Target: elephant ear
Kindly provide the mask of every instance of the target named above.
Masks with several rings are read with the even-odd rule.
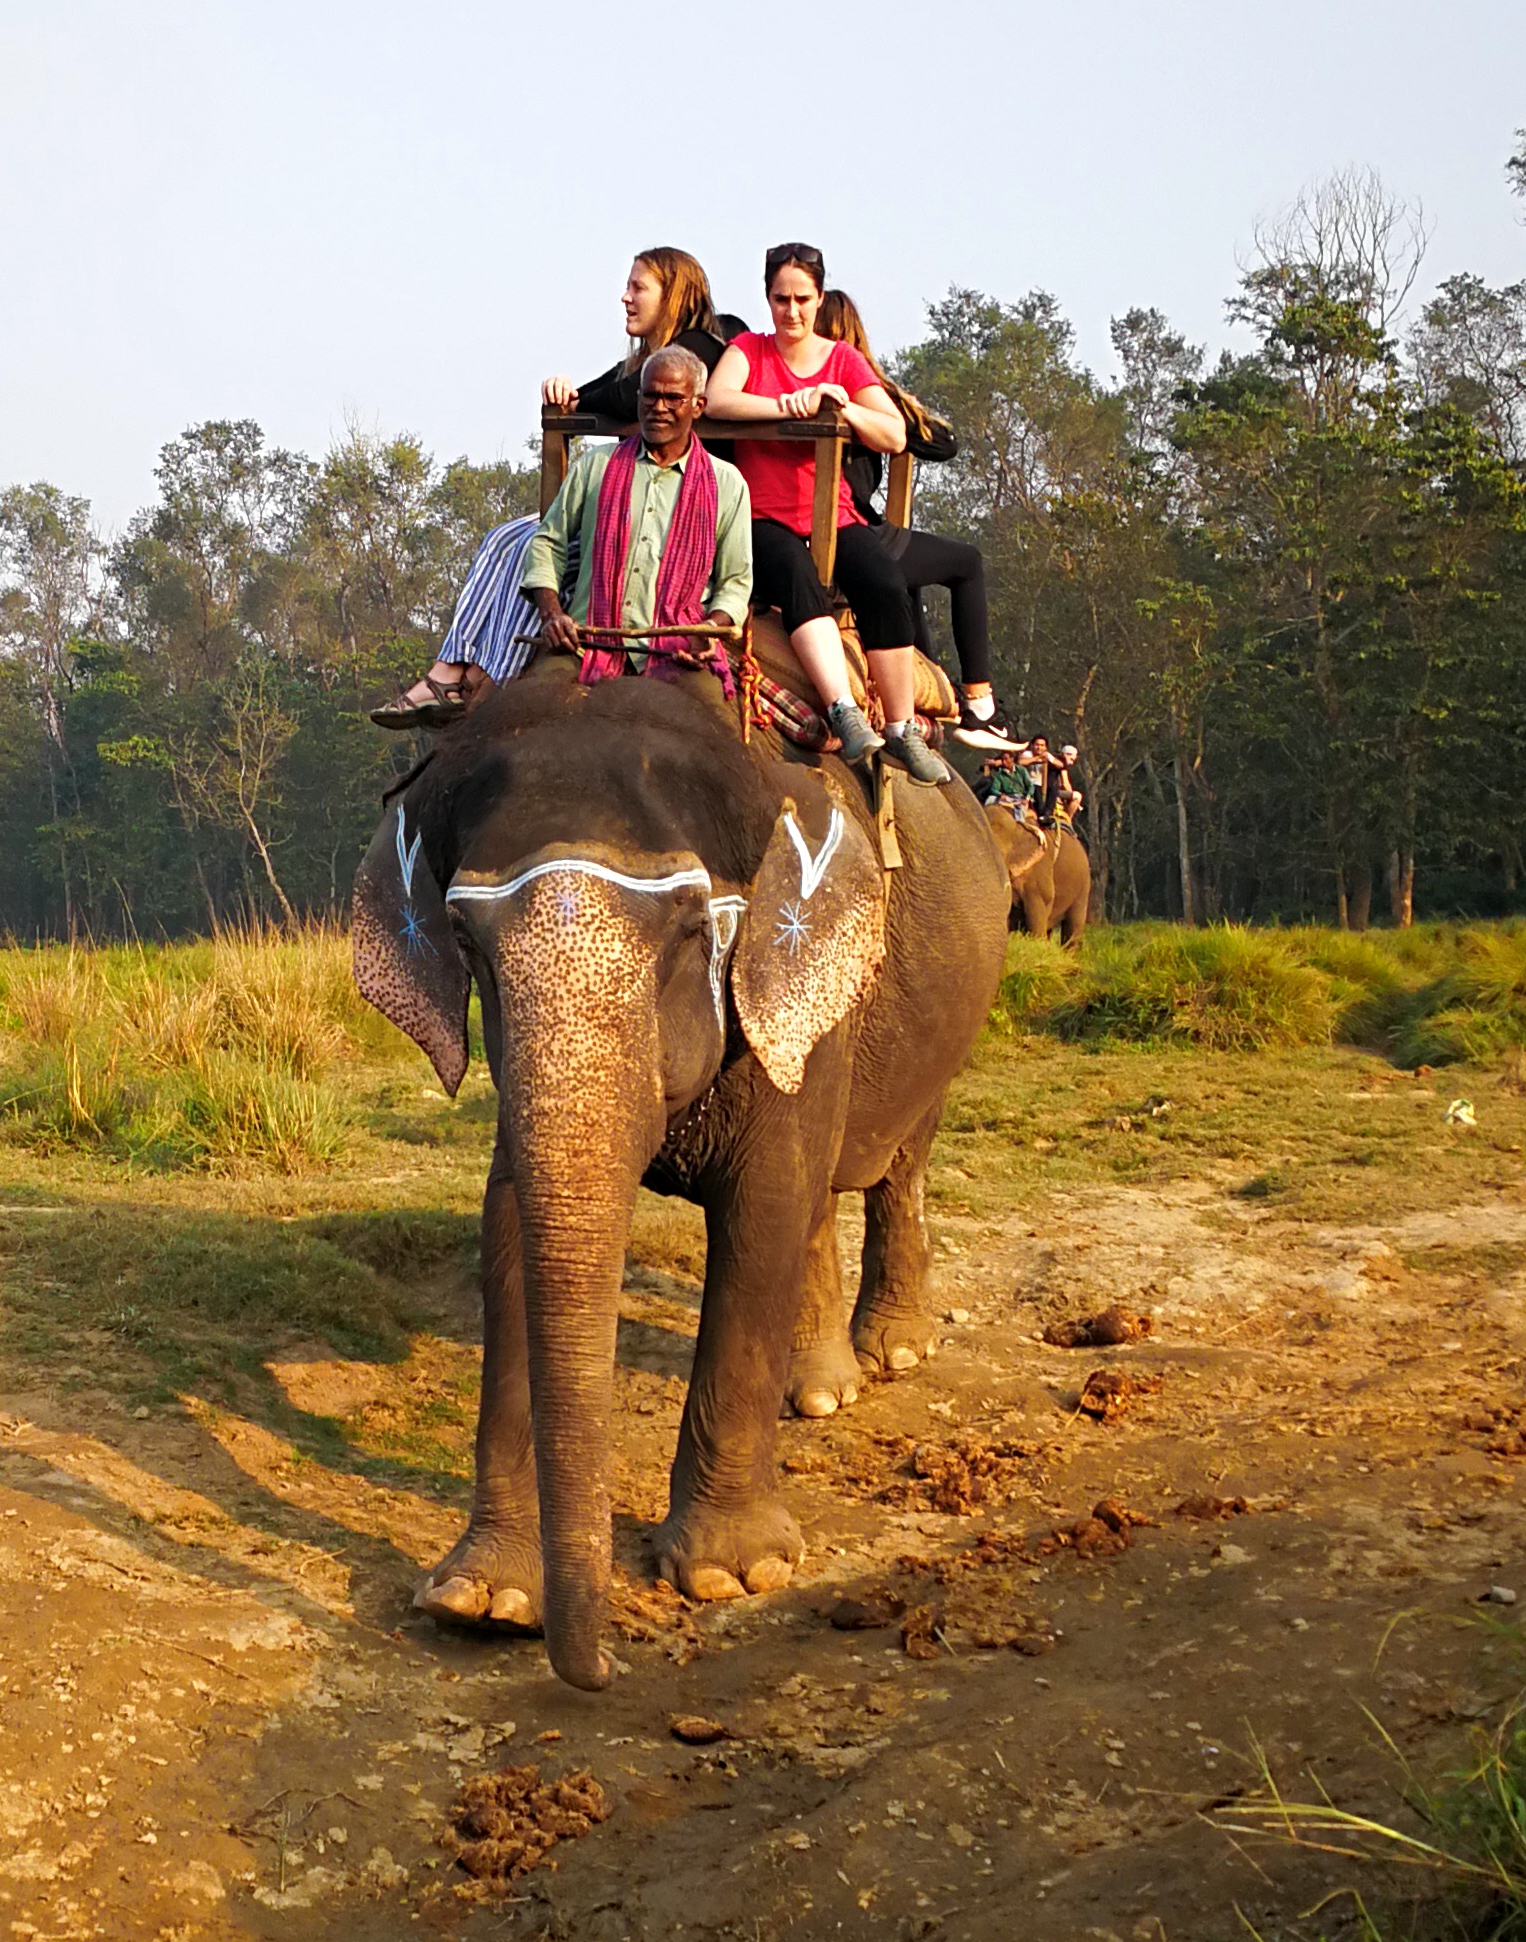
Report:
[[[454,1097],[469,1063],[467,1028],[470,974],[451,927],[444,898],[422,850],[422,835],[409,827],[409,807],[406,796],[389,808],[358,870],[354,884],[352,930],[354,974],[360,994],[417,1043],[431,1061],[447,1093]]]
[[[867,989],[883,956],[884,905],[881,870],[869,841],[857,822],[823,792],[803,811],[787,797],[776,823],[752,892],[732,968],[732,990],[746,1039],[775,1087],[794,1093],[802,1084],[806,1059],[817,1041],[840,1022]]]

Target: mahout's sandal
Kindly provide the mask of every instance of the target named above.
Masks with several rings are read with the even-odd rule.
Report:
[[[430,693],[429,698],[419,702],[409,701],[407,689],[400,691],[389,703],[370,712],[371,722],[384,729],[394,731],[406,731],[422,727],[436,729],[446,727],[461,719],[466,712],[474,689],[464,676],[452,682],[441,683],[426,673],[422,678]]]

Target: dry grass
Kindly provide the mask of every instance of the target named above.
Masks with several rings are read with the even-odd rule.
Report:
[[[335,929],[314,928],[289,937],[225,934],[208,943],[182,947],[85,950],[75,947],[0,952],[0,1113],[11,1136],[45,1148],[62,1143],[97,1145],[120,1157],[157,1166],[266,1166],[289,1174],[330,1163],[342,1149],[352,1114],[339,1069],[357,1059],[400,1058],[406,1043],[354,992],[347,939]]]

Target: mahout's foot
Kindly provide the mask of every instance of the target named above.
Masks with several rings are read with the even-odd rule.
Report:
[[[745,1510],[729,1511],[699,1503],[673,1510],[655,1534],[654,1545],[660,1575],[690,1598],[707,1602],[782,1589],[805,1554],[798,1525],[780,1500],[766,1497]]]
[[[414,1607],[443,1623],[492,1625],[523,1632],[539,1632],[541,1625],[541,1558],[538,1532],[523,1525],[511,1528],[474,1523],[421,1584],[413,1600]]]
[[[935,1326],[932,1316],[919,1312],[889,1312],[882,1315],[871,1311],[862,1316],[854,1316],[852,1335],[857,1361],[865,1374],[874,1377],[886,1377],[907,1373],[936,1353]]]
[[[860,1370],[854,1350],[845,1333],[835,1339],[793,1349],[782,1413],[814,1418],[824,1417],[857,1401],[860,1383]]]

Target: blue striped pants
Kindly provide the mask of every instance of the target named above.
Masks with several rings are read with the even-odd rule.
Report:
[[[473,560],[438,657],[446,663],[476,663],[495,681],[509,680],[520,672],[534,651],[533,644],[515,641],[515,637],[539,634],[540,620],[535,606],[520,590],[529,544],[538,526],[538,518],[526,515],[492,529],[483,540]]]

